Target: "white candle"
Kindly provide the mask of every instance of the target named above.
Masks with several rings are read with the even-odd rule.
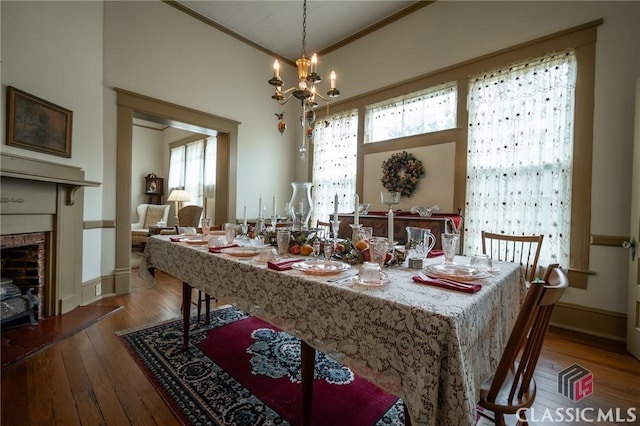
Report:
[[[392,209],[390,209],[388,215],[388,236],[389,244],[393,244],[394,238],[394,232],[393,228],[394,224],[394,215]]]
[[[299,211],[301,216],[304,215],[304,204],[301,200],[299,203]]]
[[[258,218],[262,218],[263,215],[262,210],[262,198],[260,195],[259,200],[258,217]]]
[[[333,220],[338,220],[338,204],[339,200],[337,192],[335,195],[334,202],[334,215]]]
[[[355,201],[354,220],[354,225],[359,225],[359,198],[358,194],[355,194]]]
[[[335,89],[336,83],[336,73],[333,71],[331,71],[330,78],[330,87],[331,89]]]
[[[246,202],[244,206],[243,219],[243,223],[246,227],[247,223],[247,209]]]
[[[272,216],[277,216],[276,198],[276,195],[273,195],[273,212]]]
[[[273,67],[274,69],[274,77],[278,78],[279,76],[279,68],[280,68],[278,60],[275,60],[274,63]]]

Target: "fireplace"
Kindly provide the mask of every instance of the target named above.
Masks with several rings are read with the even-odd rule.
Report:
[[[39,299],[39,318],[58,315],[69,311],[82,304],[82,266],[84,186],[98,186],[98,183],[84,180],[84,172],[79,168],[0,152],[1,191],[0,204],[1,256],[2,260],[0,273],[12,279],[14,284],[23,289],[33,288]]]
[[[19,289],[21,294],[25,294],[31,289],[33,294],[39,299],[38,310],[38,318],[46,317],[43,306],[48,306],[48,285],[49,279],[46,275],[48,261],[47,238],[48,233],[42,232],[35,233],[4,235],[0,236],[0,275],[4,278],[10,278],[13,284]]]

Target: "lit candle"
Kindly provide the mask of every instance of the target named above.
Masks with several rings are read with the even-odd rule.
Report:
[[[278,60],[275,60],[273,65],[274,71],[274,77],[278,78],[279,76],[279,70],[280,66]]]
[[[335,195],[334,202],[334,215],[333,220],[338,220],[338,204],[339,200],[337,192]]]
[[[330,85],[331,89],[335,89],[336,83],[336,75],[335,71],[332,71],[330,75]]]
[[[355,201],[354,220],[354,225],[359,225],[359,198],[358,194],[355,194]]]
[[[276,198],[276,195],[273,195],[273,212],[272,216],[277,216]]]
[[[389,244],[393,244],[394,238],[394,229],[393,231],[394,223],[394,216],[393,211],[394,210],[390,209],[388,215],[388,236]]]
[[[262,218],[263,215],[262,210],[262,198],[263,197],[259,196],[259,205],[258,214],[258,218]]]
[[[314,53],[311,58],[311,73],[312,73],[316,72],[317,60],[317,55]]]

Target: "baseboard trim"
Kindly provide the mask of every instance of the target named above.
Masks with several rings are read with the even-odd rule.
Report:
[[[618,341],[626,341],[626,336],[627,318],[626,314],[603,310],[574,304],[559,302],[555,307],[551,319],[551,325],[561,328]]]

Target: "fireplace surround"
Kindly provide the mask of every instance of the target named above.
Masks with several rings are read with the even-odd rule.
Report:
[[[44,252],[44,258],[39,258],[42,277],[38,277],[41,305],[41,317],[53,316],[68,312],[81,304],[82,294],[83,203],[85,186],[99,186],[98,182],[84,180],[84,172],[81,168],[0,152],[0,173],[1,185],[0,208],[1,219],[0,224],[3,258],[6,250],[14,250],[18,246],[32,246],[27,251],[33,251],[34,244]]]

